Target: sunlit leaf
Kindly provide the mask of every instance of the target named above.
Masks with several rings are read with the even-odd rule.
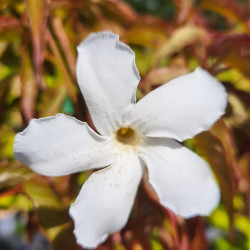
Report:
[[[250,78],[245,77],[239,70],[235,69],[229,69],[218,74],[217,76],[220,81],[227,82],[231,84],[237,89],[242,90],[246,92],[250,93]]]
[[[146,24],[142,24],[132,27],[125,35],[126,41],[128,44],[146,47],[147,48],[157,49],[157,48],[165,43],[167,38],[167,35],[164,29],[160,27],[158,28],[153,27],[155,26],[150,26]]]
[[[25,181],[29,179],[32,175],[31,171],[28,168],[17,162],[9,162],[5,161],[7,162],[1,162],[0,165],[0,191],[5,191],[13,187],[18,184],[22,184]],[[1,197],[1,193],[0,195]]]
[[[191,25],[187,25],[177,29],[171,36],[164,45],[160,47],[155,54],[153,61],[153,65],[158,65],[160,60],[164,57],[167,57],[181,51],[185,47],[203,39],[206,34],[206,32],[204,28],[197,26]]]
[[[227,213],[224,207],[225,206],[219,205],[210,216],[210,220],[212,220],[213,224],[218,228],[226,230],[228,230],[230,225],[230,221]]]
[[[228,127],[241,127],[242,125],[242,124],[246,123],[248,119],[248,115],[247,108],[244,104],[244,102],[236,95],[232,93],[231,92],[228,96],[228,100],[230,107],[230,116],[225,117],[225,123],[226,123]]]
[[[33,208],[33,206],[30,200],[27,196],[17,192],[17,194],[13,195],[10,192],[8,195],[2,196],[0,194],[0,208],[8,209],[17,211],[28,212],[32,210]]]
[[[5,126],[0,127],[0,157],[3,159],[8,159],[13,158],[13,146],[15,133],[14,133],[13,129],[5,125]]]

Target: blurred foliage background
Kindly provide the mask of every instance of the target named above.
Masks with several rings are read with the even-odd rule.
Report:
[[[76,243],[72,233],[73,225],[67,211],[90,172],[55,178],[44,177],[32,172],[25,166],[15,160],[13,156],[13,143],[15,134],[21,131],[27,126],[30,119],[54,115],[59,112],[74,116],[93,125],[77,85],[75,73],[76,46],[92,32],[107,30],[120,34],[120,39],[131,46],[136,54],[136,63],[142,77],[136,97],[140,98],[153,89],[176,77],[191,71],[200,66],[206,69],[223,83],[228,92],[228,105],[226,115],[209,130],[184,143],[188,147],[202,156],[210,163],[221,189],[222,199],[220,204],[208,218],[196,217],[189,219],[184,219],[161,207],[145,176],[141,184],[134,207],[127,225],[122,231],[114,234],[102,245],[97,249],[113,249],[117,250],[130,249],[179,249],[183,250],[222,249],[242,250],[250,248],[250,98],[250,1],[244,0],[130,0],[124,1],[112,0],[0,0],[0,249],[39,249],[72,250],[81,249]]]

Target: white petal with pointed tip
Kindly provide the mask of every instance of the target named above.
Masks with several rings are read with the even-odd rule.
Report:
[[[189,217],[197,215],[208,215],[212,212],[219,202],[220,196],[219,190],[208,164],[200,157],[193,152],[171,139],[153,138],[149,138],[145,143],[145,145],[140,147],[140,151],[139,156],[144,160],[149,172],[149,180],[158,195],[161,204],[169,208],[177,214],[185,217]]]
[[[58,176],[65,175],[89,169],[98,168],[110,165],[112,163],[113,157],[112,153],[109,147],[109,143],[106,138],[102,137],[97,134],[84,123],[72,117],[61,114],[57,114],[56,116],[32,120],[26,130],[16,135],[14,146],[14,154],[17,159],[27,165],[33,170],[41,174],[49,176]]]
[[[214,123],[225,111],[227,100],[227,94],[222,84],[221,84],[207,72],[201,68],[197,68],[194,72],[177,78],[151,92],[139,101],[133,108],[128,119],[131,121],[132,126],[139,129],[144,135],[152,137],[163,137],[172,138],[181,141],[192,137],[201,132],[210,128]]]
[[[123,43],[119,42],[119,36],[109,32],[102,32],[100,33],[92,34],[78,46],[77,73],[77,77],[80,88],[83,95],[96,128],[103,135],[108,135],[114,132],[122,122],[135,101],[135,93],[140,77],[135,64],[135,56],[133,51],[128,46]]]
[[[108,235],[117,231],[124,227],[127,222],[131,209],[133,205],[138,186],[142,176],[142,166],[137,156],[132,152],[124,152],[118,156],[116,162],[106,169],[94,172],[84,184],[75,202],[70,209],[70,214],[75,223],[75,228],[74,232],[78,243],[84,247],[89,248],[94,248],[106,240]]]

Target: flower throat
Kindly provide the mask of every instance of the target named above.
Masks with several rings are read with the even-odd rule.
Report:
[[[140,138],[138,134],[137,134],[135,130],[134,130],[129,127],[121,127],[116,133],[116,139],[121,143],[130,145],[134,145],[138,144]]]

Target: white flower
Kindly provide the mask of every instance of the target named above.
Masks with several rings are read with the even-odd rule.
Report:
[[[203,159],[177,142],[190,138],[207,129],[224,113],[227,101],[227,97],[224,87],[213,77],[205,71],[199,68],[192,73],[177,78],[151,92],[136,103],[135,93],[140,77],[135,64],[135,56],[132,50],[123,43],[119,42],[119,37],[109,32],[101,32],[90,36],[78,46],[77,74],[79,85],[96,128],[101,135],[97,134],[85,123],[65,115],[61,114],[51,117],[31,120],[27,129],[17,135],[15,139],[14,150],[15,157],[38,173],[49,176],[59,176],[96,168],[104,168],[93,173],[84,184],[76,200],[69,210],[75,224],[74,232],[78,243],[84,247],[93,248],[107,239],[108,235],[121,229],[127,222],[145,166],[149,173],[149,180],[159,197],[160,203],[177,214],[186,217],[198,215],[208,215],[217,205],[220,197],[219,190],[208,165]]]

